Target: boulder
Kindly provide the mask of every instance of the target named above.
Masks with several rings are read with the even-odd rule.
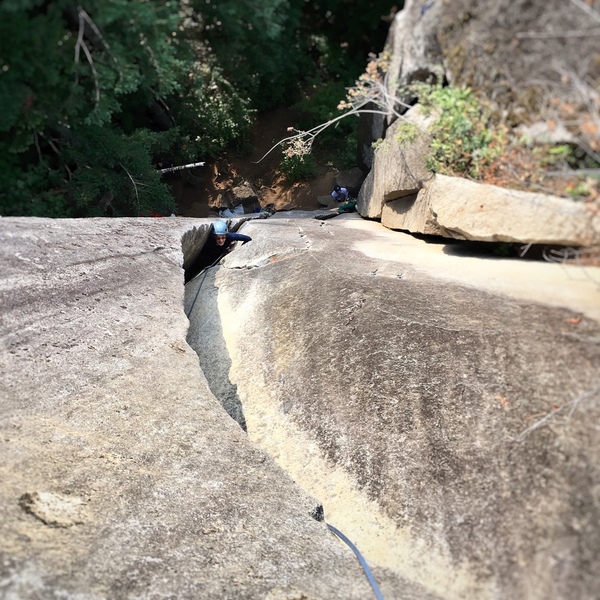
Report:
[[[372,169],[375,153],[372,143],[384,137],[386,126],[386,114],[384,114],[370,112],[361,114],[357,135],[358,140],[357,159],[357,165],[366,172]],[[364,107],[370,111],[377,109],[376,104],[370,103]]]
[[[384,204],[382,211],[381,220],[382,225],[390,229],[401,230],[429,235],[451,237],[447,230],[439,226],[435,217],[426,202],[422,201],[425,190],[421,189],[418,193],[408,195]]]
[[[395,111],[384,109],[388,116],[362,114],[359,136],[359,165],[372,169],[377,160],[371,144],[387,137],[386,128],[416,100],[404,87],[414,81],[422,81],[432,76],[440,82],[473,89],[476,95],[494,107],[506,125],[522,127],[527,138],[546,143],[571,143],[596,151],[600,148],[596,120],[598,111],[592,82],[597,81],[600,56],[597,42],[598,10],[579,0],[565,3],[560,0],[515,2],[509,0],[476,3],[466,0],[407,0],[390,27],[386,47],[389,63],[384,80],[388,95],[397,99]],[[378,218],[378,206],[364,213],[370,218]],[[580,56],[590,56],[590,60],[582,62]]]
[[[361,189],[358,197],[357,210],[361,216],[372,219],[381,218],[384,204],[392,200],[417,193],[424,183],[433,176],[426,167],[426,160],[430,152],[431,137],[427,131],[433,117],[425,115],[418,105],[407,112],[403,119],[397,121],[388,128],[385,139],[381,143],[376,152],[373,167]]]
[[[355,556],[325,526],[319,501],[304,493],[270,457],[256,447],[215,398],[186,339],[189,322],[184,311],[183,245],[191,253],[199,246],[194,237],[208,234],[211,221],[200,219],[85,219],[69,220],[1,218],[0,227],[0,303],[2,307],[0,361],[0,425],[2,448],[0,467],[0,576],[3,598],[121,599],[128,598],[273,598],[368,598],[372,590]],[[404,581],[389,570],[374,570],[387,597],[403,597]],[[254,368],[262,368],[256,356],[251,358]]]
[[[396,14],[395,18],[390,28],[386,45],[391,53],[391,58],[388,70],[389,77],[387,82],[389,94],[397,95],[403,103],[411,99],[401,94],[400,88],[414,81],[425,81],[430,78],[444,77],[444,55],[438,41],[438,31],[440,20],[446,11],[451,12],[442,1],[435,1],[407,0],[404,4],[404,8]],[[390,115],[389,122],[394,120]]]
[[[326,520],[354,540],[370,564],[393,570],[406,581],[444,599],[545,598],[594,598],[600,586],[600,499],[595,489],[600,478],[600,378],[596,366],[600,360],[600,268],[581,269],[540,262],[472,258],[382,227],[350,213],[325,222],[295,217],[292,212],[246,224],[253,241],[232,253],[200,292],[198,303],[210,302],[209,319],[191,316],[190,343],[202,348],[213,336],[222,337],[221,355],[204,371],[212,387],[221,379],[236,387],[250,439],[276,459],[306,491],[322,500]],[[385,597],[401,597],[403,591],[393,588]]]
[[[249,182],[244,182],[243,184],[236,186],[231,190],[232,196],[232,206],[235,207],[243,204],[244,206],[259,202],[259,195]]]
[[[402,10],[397,12],[390,28],[384,50],[389,56],[390,61],[387,71],[386,85],[388,94],[392,97],[396,96],[398,100],[395,110],[404,114],[414,99],[403,93],[400,88],[414,81],[424,81],[431,77],[444,77],[444,57],[437,41],[437,27],[438,21],[444,10],[442,2],[426,2],[407,0]],[[382,114],[362,113],[358,136],[359,148],[359,165],[366,169],[371,169],[375,161],[375,153],[372,144],[386,137],[386,128],[398,118],[391,110]],[[379,105],[371,104],[364,107],[369,110],[383,110]]]
[[[494,242],[515,242],[539,244],[553,244],[569,246],[591,246],[600,244],[600,217],[591,206],[571,200],[548,195],[512,190],[475,182],[461,178],[437,175],[418,195],[385,204],[381,222],[387,227],[419,233],[431,233],[453,238]]]
[[[335,200],[330,196],[332,195],[319,195],[321,196],[317,196],[317,200],[318,204],[324,207],[329,207],[334,205],[332,204],[336,204]]]
[[[444,58],[445,74],[450,83],[473,88],[483,95],[525,122],[531,122],[532,115],[537,113],[556,122],[565,117],[573,118],[573,104],[561,116],[555,111],[548,115],[547,106],[558,106],[557,99],[567,102],[585,103],[586,92],[582,93],[581,82],[597,80],[597,65],[592,61],[581,61],[582,56],[598,57],[598,11],[582,2],[563,2],[559,0],[514,2],[502,0],[492,3],[474,3],[467,0],[458,0],[450,4],[441,2],[443,14],[434,26],[437,31],[436,39]],[[589,104],[587,108],[593,115],[595,111]],[[560,34],[576,31],[579,35]]]

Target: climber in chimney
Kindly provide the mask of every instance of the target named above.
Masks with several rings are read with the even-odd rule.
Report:
[[[204,269],[215,264],[226,254],[232,251],[238,241],[244,244],[252,240],[251,236],[229,232],[227,225],[224,221],[217,221],[213,224],[212,233],[202,249],[197,259],[192,267],[186,271],[186,283],[190,280]]]

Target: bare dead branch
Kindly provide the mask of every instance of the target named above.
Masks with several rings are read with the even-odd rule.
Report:
[[[99,29],[95,24],[87,12],[80,6],[77,7],[79,18],[84,20],[92,29],[99,39],[106,50],[110,50],[109,44],[107,43]]]
[[[79,21],[85,21],[95,34],[107,53],[115,64],[119,76],[117,84],[120,84],[122,80],[122,73],[118,59],[112,52],[108,43],[105,39],[101,32],[89,15],[81,6],[77,6]]]
[[[574,170],[576,169],[569,168],[564,170],[556,171],[548,171],[543,174],[547,176],[558,177],[570,177],[576,174],[579,175],[589,175],[593,176],[596,175],[600,175],[600,169],[593,168],[581,169]]]
[[[263,160],[274,150],[282,144],[292,142],[297,139],[307,139],[310,145],[318,135],[327,128],[344,118],[351,116],[358,116],[362,114],[378,114],[384,116],[388,116],[390,111],[367,109],[361,107],[365,106],[373,101],[369,100],[357,107],[353,108],[347,112],[315,127],[307,131],[303,131],[283,139],[278,142],[267,151],[258,161],[254,161],[256,165]],[[399,118],[404,119],[404,117],[395,111],[392,112]]]
[[[84,22],[83,18],[81,14],[79,14],[79,26],[77,39],[75,47],[75,58],[74,58],[76,69],[75,68],[76,74],[75,83],[77,86],[79,78],[78,68],[80,57],[80,52],[81,46],[83,42],[84,28]]]
[[[137,203],[137,207],[138,213],[140,210],[140,204],[138,192],[136,182],[129,172],[124,166],[122,163],[119,163],[128,176],[133,186]]]
[[[266,152],[255,164],[259,163],[278,147],[284,144],[293,144],[299,140],[303,142],[302,154],[309,152],[316,137],[326,129],[343,119],[352,116],[359,116],[363,114],[376,114],[386,117],[394,116],[399,119],[405,119],[395,107],[400,106],[408,109],[410,106],[397,98],[395,94],[390,94],[388,90],[388,78],[387,73],[382,79],[361,78],[354,87],[348,88],[348,101],[344,100],[338,106],[339,110],[349,109],[348,111],[307,131],[298,131],[293,135],[279,141]],[[424,131],[423,127],[415,123],[415,126]],[[366,107],[372,104],[376,109]]]
[[[138,192],[137,191],[137,187],[136,183],[134,179],[129,172],[124,166],[121,162],[120,165],[126,173],[131,181],[134,188],[135,194],[137,199],[139,200]]]
[[[79,25],[78,35],[75,47],[75,65],[78,66],[80,58],[80,52],[82,49],[89,64],[94,78],[95,90],[95,105],[98,106],[100,98],[100,92],[98,76],[91,54],[84,40],[85,20],[85,12],[81,7],[78,13]],[[76,73],[75,84],[77,85],[79,81],[79,73],[76,67]]]
[[[84,41],[81,46],[87,59],[91,69],[94,78],[95,90],[95,104],[97,108],[100,100],[100,90],[99,83],[98,74],[95,67],[92,56]]]

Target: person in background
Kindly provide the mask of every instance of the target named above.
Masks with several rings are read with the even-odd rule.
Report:
[[[337,184],[331,194],[332,198],[338,202],[348,202],[350,197],[347,189],[338,185]]]

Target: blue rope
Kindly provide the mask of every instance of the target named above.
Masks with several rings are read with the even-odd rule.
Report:
[[[327,527],[351,548],[359,561],[367,577],[377,599],[378,600],[384,600],[384,598],[380,591],[376,581],[368,565],[357,548],[346,536],[333,526],[327,523]]]

